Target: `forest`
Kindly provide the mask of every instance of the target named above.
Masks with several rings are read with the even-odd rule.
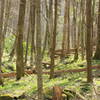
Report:
[[[0,100],[100,100],[100,0],[0,0]]]

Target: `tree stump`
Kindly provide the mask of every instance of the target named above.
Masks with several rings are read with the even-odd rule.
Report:
[[[53,89],[53,96],[52,100],[63,100],[62,94],[62,90],[63,91],[61,87],[57,86],[54,86]]]

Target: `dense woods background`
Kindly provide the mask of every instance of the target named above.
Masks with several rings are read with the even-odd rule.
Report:
[[[28,91],[28,87],[26,90],[32,95],[30,97],[25,95],[24,100],[65,100],[99,100],[100,96],[100,0],[0,0],[0,86],[0,100],[9,100],[4,98],[3,93],[9,87],[6,87],[10,85],[16,89],[12,84],[19,84],[23,81],[27,83],[26,87],[31,86],[35,89],[31,88],[33,92]],[[71,88],[72,89],[64,88],[72,85],[73,86],[77,83],[80,90],[75,89]],[[85,88],[87,92],[83,91],[82,93],[80,92],[81,88],[81,83],[84,83]],[[48,92],[45,93],[45,86],[48,90],[54,91],[48,97]],[[12,97],[17,99],[21,96],[14,96]],[[37,96],[32,99],[32,97],[34,94]],[[63,81],[61,86],[60,81]],[[59,80],[58,84],[55,83]],[[23,85],[22,91],[24,87],[25,88],[23,84],[21,83]],[[16,76],[16,82],[14,79]],[[33,79],[35,83],[31,81]],[[7,90],[12,89],[11,87]],[[11,84],[11,79],[13,81]],[[48,84],[53,84],[49,86]],[[6,91],[5,93],[10,93]],[[30,85],[27,84],[31,83]]]

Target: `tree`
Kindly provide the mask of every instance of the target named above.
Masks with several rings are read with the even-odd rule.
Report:
[[[44,55],[47,44],[48,42],[48,47],[50,47],[50,42],[49,39],[50,41],[49,37],[50,39],[49,26],[49,19],[48,21],[49,17],[48,19],[49,16],[48,11],[49,11],[47,3],[47,0],[45,0],[45,4],[46,14],[46,27],[44,40],[43,46],[42,57]]]
[[[29,45],[29,41],[30,29],[30,19],[29,20],[28,29],[26,42],[26,47],[25,56],[25,60],[24,64],[27,65],[27,61],[28,53]],[[28,17],[30,18],[30,16]]]
[[[5,45],[5,36],[6,36],[7,28],[8,27],[9,16],[10,16],[10,9],[11,9],[11,0],[6,0],[6,7],[5,7],[5,21],[4,21],[4,29],[3,29],[3,47]],[[4,48],[4,47],[3,48]]]
[[[20,4],[19,13],[18,24],[17,37],[17,41],[16,46],[17,44],[16,49],[16,55],[17,53],[16,63],[17,77],[16,77],[18,81],[23,75],[24,77],[24,69],[23,56],[23,37],[24,25],[25,11],[26,4],[26,0],[20,0]]]
[[[53,78],[54,76],[54,71],[55,61],[54,57],[55,55],[56,41],[57,27],[57,7],[58,3],[57,0],[55,0],[55,13],[54,24],[54,28],[52,36],[52,39],[51,43],[52,41],[51,46],[51,52],[50,50],[51,56],[50,55],[51,59],[51,65],[50,74],[50,78]]]
[[[53,21],[53,0],[49,0],[49,11],[48,15],[49,13],[48,18],[49,24],[49,28],[48,41],[49,50],[49,54],[51,54],[51,48],[52,42],[51,44],[52,39],[53,27],[54,26]]]
[[[97,42],[96,51],[94,57],[94,59],[100,60],[100,0],[99,0],[99,4],[98,15],[98,21],[97,28],[98,26],[97,33]]]
[[[96,0],[92,0],[92,42],[91,40],[92,44],[92,52],[93,52],[95,42],[94,38],[95,38],[94,26],[95,18],[95,8],[96,4],[95,6]],[[94,53],[92,53],[92,54],[93,54]]]
[[[91,44],[91,36],[92,32],[91,34],[91,29],[92,25],[91,27],[92,23],[91,25],[92,20],[91,11],[92,0],[86,0],[86,23],[87,27],[86,31],[87,29],[86,36],[86,53],[87,67],[87,82],[92,82],[93,81],[92,78],[92,71],[91,64],[92,66],[91,61],[91,57],[92,59],[91,55],[92,57]]]
[[[68,39],[68,30],[67,32],[68,28],[68,0],[65,0],[65,11],[64,18],[64,22],[63,35],[62,48],[62,58],[64,58],[66,53],[67,52],[69,51],[66,51],[68,46],[67,37]]]
[[[85,13],[84,15],[85,11],[85,0],[81,0],[81,50],[82,60],[84,60],[84,35],[85,31],[84,29],[85,17]]]
[[[25,26],[27,30],[23,33],[26,35],[25,39],[26,43],[25,50],[24,62],[24,66],[28,65],[27,64],[29,51],[29,46],[30,32],[30,27],[31,29],[30,25],[31,27],[30,14],[30,6],[31,2],[30,4],[31,1],[27,1],[29,2],[26,2],[26,10],[25,14],[26,18],[25,16],[25,22],[27,19],[27,23],[26,26]]]
[[[1,6],[0,10],[1,9],[0,13],[1,11],[0,18],[0,75],[1,73],[2,72],[1,69],[2,58],[3,52],[2,53],[3,48],[3,42],[2,37],[3,39],[3,33],[2,35],[3,31],[3,22],[4,14],[4,10],[5,0],[1,0],[0,5],[1,3],[0,7]],[[2,77],[0,76],[0,85],[3,85]]]
[[[68,35],[67,40],[68,44],[67,42],[68,45],[67,50],[68,54],[70,51],[70,0],[68,0]]]
[[[16,48],[17,37],[16,36],[13,44],[12,49],[9,55],[10,56],[9,60],[10,62],[13,58],[15,54]]]
[[[38,94],[38,100],[44,100],[43,97],[43,85],[42,72],[42,58],[41,45],[41,0],[36,0],[36,19],[37,17],[36,22],[37,25],[36,30],[36,58],[35,56],[36,63],[35,61],[36,64],[37,78]]]
[[[30,31],[32,36],[31,39],[31,54],[30,61],[30,65],[33,65],[33,53],[35,53],[35,44],[34,39],[35,41],[35,26],[36,20],[35,22],[36,13],[36,9],[35,0],[31,0],[30,5],[30,25],[31,23],[30,27],[31,25]]]
[[[74,38],[73,39],[75,52],[74,57],[74,61],[78,60],[78,51],[77,38],[77,4],[76,0],[74,0],[73,3],[73,36]]]

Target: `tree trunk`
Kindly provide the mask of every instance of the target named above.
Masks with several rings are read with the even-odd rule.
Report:
[[[49,13],[48,17],[49,25],[49,29],[48,40],[48,44],[49,48],[48,46],[49,50],[49,54],[51,55],[51,51],[52,41],[51,43],[52,39],[53,31],[54,26],[53,19],[53,0],[49,0],[49,11],[48,15]]]
[[[17,41],[16,45],[17,43],[16,50],[17,57],[16,60],[16,65],[17,77],[16,77],[18,81],[23,75],[24,77],[24,69],[23,56],[23,37],[24,25],[25,11],[26,4],[26,0],[20,0],[20,7],[19,12],[18,25],[17,37]]]
[[[93,81],[92,74],[92,70],[91,65],[92,67],[91,60],[92,53],[91,50],[91,26],[92,28],[91,24],[92,26],[91,21],[92,23],[91,9],[92,0],[86,0],[86,23],[87,27],[87,31],[86,35],[87,33],[86,38],[86,53],[87,67],[87,82],[92,82]]]
[[[55,54],[56,43],[56,39],[57,29],[57,4],[58,4],[57,0],[55,0],[55,15],[54,24],[54,28],[52,37],[52,41],[50,42],[52,42],[51,49],[51,57],[50,55],[51,59],[51,65],[50,74],[50,78],[53,78],[54,76],[54,70],[55,62],[54,58]]]
[[[70,48],[70,0],[68,0],[68,32],[67,43],[68,41],[67,45],[68,43],[67,51],[69,54],[70,50],[69,52]]]
[[[92,44],[92,55],[93,53],[94,50],[93,50],[95,42],[94,41],[95,34],[94,36],[95,32],[94,34],[94,23],[95,19],[94,21],[95,15],[95,4],[96,0],[92,0],[93,4],[92,2],[92,29],[91,27],[92,31],[92,40],[91,38],[92,42],[91,40]]]
[[[61,57],[62,61],[65,56],[67,52],[66,49],[67,51],[68,43],[67,41],[68,37],[67,39],[68,35],[68,0],[65,0],[65,11],[64,18],[64,22],[63,35],[62,48],[62,59]]]
[[[43,55],[44,55],[47,44],[48,42],[48,48],[50,45],[50,39],[49,26],[49,22],[48,18],[49,16],[48,12],[49,10],[47,4],[47,0],[45,0],[45,4],[46,14],[47,21],[46,19],[46,28],[44,41],[43,46],[42,57],[43,59]]]
[[[98,15],[98,24],[97,28],[98,26],[97,33],[97,42],[96,51],[94,57],[94,59],[99,60],[100,60],[100,0],[99,0],[99,4]]]
[[[73,29],[74,41],[74,46],[75,52],[74,57],[74,61],[78,60],[78,52],[77,39],[77,30],[76,32],[77,24],[77,5],[76,0],[74,0],[73,3]]]
[[[16,45],[17,39],[17,37],[15,37],[15,40],[13,44],[12,49],[9,55],[10,56],[9,60],[10,62],[13,58],[15,54]]]
[[[4,25],[3,36],[3,47],[4,49],[5,42],[5,38],[7,30],[8,23],[10,14],[11,4],[11,0],[6,0],[6,4],[5,17]]]
[[[31,38],[31,54],[30,61],[30,65],[33,65],[33,53],[35,53],[35,20],[36,14],[35,13],[36,9],[35,4],[35,0],[31,0],[30,5],[30,20],[31,24],[30,22],[31,26],[31,31],[30,29],[32,37]]]
[[[37,20],[35,21],[37,21],[36,34],[37,32],[36,37],[36,64],[37,78],[38,94],[38,100],[44,100],[43,95],[43,84],[42,73],[43,75],[42,70],[42,57],[41,44],[41,34],[42,36],[41,31],[41,0],[36,0],[36,16]]]
[[[30,18],[29,16],[29,20],[28,29],[26,42],[26,49],[25,56],[25,60],[24,65],[27,65],[27,61],[28,53],[29,47],[28,49],[29,45],[29,40],[30,28]]]
[[[84,29],[85,17],[84,10],[85,12],[85,0],[81,0],[81,52],[82,60],[84,60],[84,36],[85,30]]]
[[[0,7],[1,5],[0,11],[1,9],[0,13],[1,11],[0,16],[0,73],[1,75],[2,70],[1,69],[2,58],[3,52],[2,53],[3,49],[3,39],[2,41],[3,35],[3,24],[4,12],[4,8],[5,0],[1,0],[0,5],[1,3]],[[2,77],[0,76],[0,85],[3,85]]]

